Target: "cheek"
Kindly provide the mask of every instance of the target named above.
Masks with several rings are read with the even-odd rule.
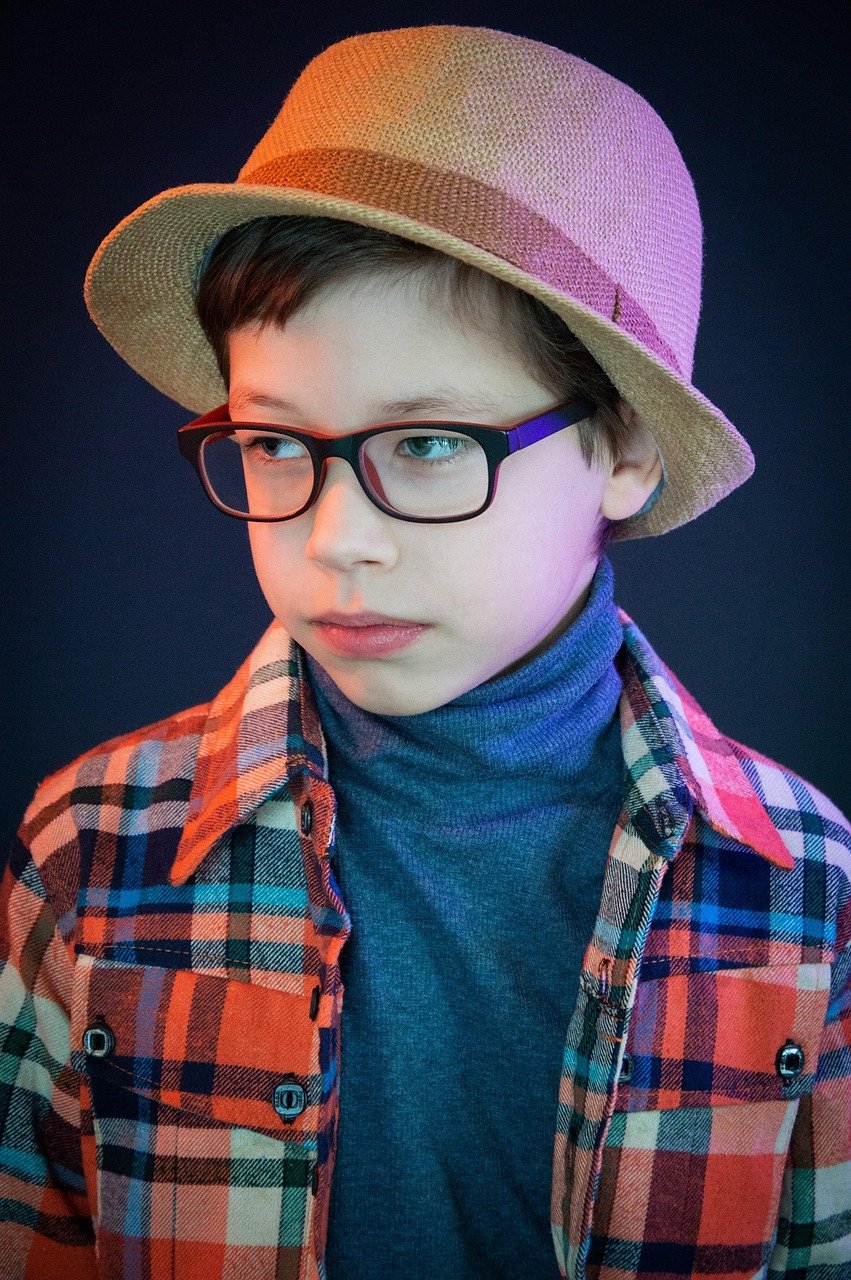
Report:
[[[276,612],[296,598],[299,580],[298,570],[299,556],[296,549],[297,543],[290,530],[285,531],[282,525],[265,524],[248,522],[250,549],[257,579],[270,607]]]
[[[517,581],[522,583],[524,575],[538,576],[577,557],[584,558],[597,520],[604,489],[604,478],[598,470],[589,470],[578,453],[563,444],[561,449],[551,449],[548,456],[517,455],[522,464],[497,496],[502,502],[493,506],[500,519],[499,539],[509,571],[518,575]]]
[[[543,443],[552,445],[550,456],[539,459],[542,465],[536,468],[534,489],[537,495],[539,509],[546,508],[559,523],[578,530],[596,518],[605,488],[606,474],[598,464],[588,468],[582,456],[575,438],[560,440],[556,438]]]
[[[479,608],[504,630],[507,626],[512,635],[568,604],[571,589],[593,551],[593,533],[597,522],[604,481],[599,473],[587,470],[581,458],[555,460],[551,467],[536,467],[514,477],[490,510],[491,522],[483,527],[465,579],[467,592],[474,592]]]
[[[530,587],[537,595],[541,580],[552,580],[552,558],[562,558],[559,550],[546,557],[547,548],[558,543],[563,533],[553,527],[551,513],[516,506],[511,502],[497,503],[475,520],[422,533],[421,540],[410,545],[400,566],[406,587],[413,589],[421,602],[433,601],[444,622],[458,632],[492,639],[512,628],[512,620],[522,616],[518,605]]]

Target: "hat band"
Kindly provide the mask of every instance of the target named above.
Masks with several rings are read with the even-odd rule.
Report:
[[[558,227],[513,196],[465,175],[438,170],[410,159],[403,160],[365,150],[321,148],[291,153],[239,174],[237,183],[301,189],[360,203],[421,222],[505,260],[543,284],[565,294],[617,326],[653,352],[682,378],[680,363],[643,308],[634,299]]]

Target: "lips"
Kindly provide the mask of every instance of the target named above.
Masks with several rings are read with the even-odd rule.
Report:
[[[370,613],[357,615],[342,615],[347,621],[343,624],[315,620],[313,626],[324,646],[342,656],[357,659],[377,659],[413,646],[431,628],[431,624],[420,624],[396,620],[376,622],[363,622],[364,618],[385,617]]]
[[[331,611],[312,619],[314,623],[348,627],[388,626],[398,626],[398,627],[427,625],[417,620],[403,619],[369,611],[348,614],[335,611]]]

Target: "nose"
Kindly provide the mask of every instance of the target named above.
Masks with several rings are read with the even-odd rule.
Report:
[[[305,548],[306,555],[340,571],[361,562],[389,565],[395,562],[397,554],[392,518],[375,506],[364,491],[351,465],[343,459],[328,459],[322,487],[312,507],[305,514],[311,521],[311,530]]]

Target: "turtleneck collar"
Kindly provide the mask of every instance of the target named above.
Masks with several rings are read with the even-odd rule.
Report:
[[[333,781],[334,767],[357,785],[362,785],[389,803],[399,803],[400,793],[409,799],[414,778],[430,796],[450,785],[455,788],[453,804],[461,790],[473,805],[478,781],[486,788],[522,780],[524,793],[537,783],[541,799],[547,793],[564,795],[564,785],[593,780],[593,759],[600,737],[615,715],[623,686],[613,661],[623,641],[623,629],[614,600],[614,574],[610,560],[604,555],[597,566],[586,605],[571,625],[544,650],[510,672],[493,677],[442,706],[420,714],[397,716],[368,712],[352,703],[311,655],[304,655],[327,743]],[[463,774],[464,788],[456,786]]]

